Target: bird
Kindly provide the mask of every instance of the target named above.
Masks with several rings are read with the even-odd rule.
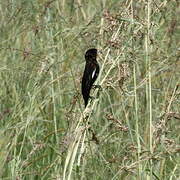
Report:
[[[90,91],[99,74],[99,72],[100,68],[98,63],[96,59],[97,57],[97,49],[95,48],[90,48],[92,49],[88,49],[85,54],[85,59],[86,63],[82,79],[82,86],[81,88],[85,106],[86,107],[89,101],[90,95]]]

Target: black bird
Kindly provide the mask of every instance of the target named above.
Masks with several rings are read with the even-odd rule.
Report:
[[[87,50],[85,54],[85,58],[86,62],[85,68],[82,80],[82,93],[85,104],[85,108],[87,106],[90,96],[90,91],[93,85],[93,84],[97,78],[99,73],[99,67],[98,63],[96,59],[97,55],[97,49],[93,48],[88,50]]]

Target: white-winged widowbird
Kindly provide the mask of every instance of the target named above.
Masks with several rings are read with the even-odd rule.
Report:
[[[97,49],[93,48],[88,50],[87,50],[85,54],[85,58],[86,62],[85,68],[82,80],[82,93],[85,104],[85,108],[87,106],[90,96],[90,91],[93,85],[99,74],[99,65],[96,59],[97,55]]]

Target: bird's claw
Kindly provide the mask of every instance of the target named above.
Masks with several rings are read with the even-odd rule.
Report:
[[[92,96],[90,96],[88,97],[92,100],[95,100],[96,98]]]
[[[91,86],[95,89],[97,89],[98,88],[101,92],[102,90],[102,89],[101,85],[95,85]]]

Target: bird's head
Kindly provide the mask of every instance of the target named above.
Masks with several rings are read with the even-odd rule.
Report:
[[[87,50],[85,54],[85,57],[86,61],[96,61],[97,53],[97,49],[93,48],[88,50]]]

